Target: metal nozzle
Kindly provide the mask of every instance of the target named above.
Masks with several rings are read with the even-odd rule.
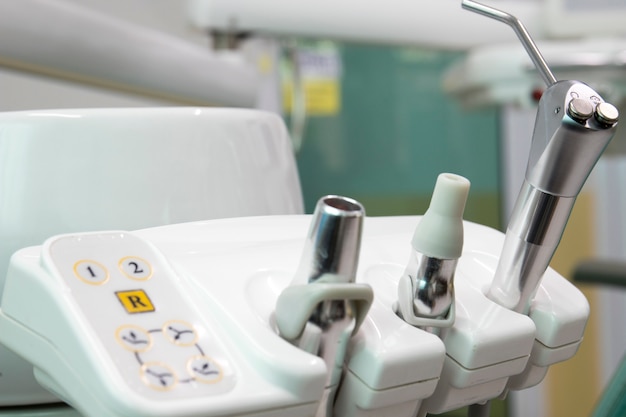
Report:
[[[507,24],[513,29],[523,45],[536,68],[540,74],[547,86],[555,84],[557,80],[546,63],[542,55],[521,21],[514,16],[499,10],[476,2],[471,0],[462,0],[462,6],[463,8],[497,20]]]
[[[295,283],[307,283],[311,285],[326,284],[349,284],[354,285],[359,257],[362,225],[365,212],[361,204],[354,200],[338,196],[326,196],[318,201],[304,249],[299,269],[294,279]],[[347,345],[357,323],[354,305],[351,300],[330,298],[319,303],[309,318],[309,328],[319,335],[319,348],[316,354],[325,360],[328,371],[325,393],[317,413],[318,417],[331,416],[336,390],[340,381]]]
[[[453,281],[458,259],[441,259],[429,257],[414,251],[404,274],[409,276],[413,285],[413,312],[417,317],[428,318],[437,318],[446,316],[454,300],[454,285]]]
[[[471,183],[465,178],[454,174],[444,173],[438,177],[428,210],[416,228],[412,241],[412,249],[408,264],[398,285],[398,301],[395,307],[396,311],[407,323],[424,328],[446,327],[453,324],[454,282],[453,282],[458,259],[461,255],[463,246],[463,214]]]
[[[525,179],[535,188],[551,195],[562,197],[576,197],[602,153],[615,133],[618,116],[617,108],[603,101],[599,94],[586,84],[576,81],[569,80],[559,82],[546,90],[539,103]],[[606,107],[606,113],[611,114],[609,123],[603,115]]]
[[[557,81],[522,23],[512,15],[470,0],[462,0],[462,7],[505,23],[513,28],[548,87],[544,93],[539,103],[525,181],[516,203],[508,228],[502,253],[488,296],[500,304],[515,311],[528,313],[530,303],[559,243],[577,196],[594,166],[614,134],[619,116],[617,109],[603,100],[600,95],[587,85],[577,81]]]
[[[361,204],[354,200],[345,197],[330,195],[322,198],[317,203],[301,260],[294,282],[300,284],[316,282],[321,279],[325,282],[339,282],[346,283],[355,281],[356,272],[360,248],[360,240],[363,220],[365,212]]]
[[[493,282],[488,294],[491,299],[512,310],[527,313],[530,307],[530,303],[560,241],[576,199],[586,180],[604,150],[614,135],[617,126],[618,112],[612,105],[603,101],[599,94],[585,84],[575,81],[561,81],[548,88],[540,100],[524,185],[517,199],[509,225],[503,249]],[[602,115],[606,107],[611,124]]]

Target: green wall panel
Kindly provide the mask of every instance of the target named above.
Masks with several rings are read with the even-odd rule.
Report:
[[[498,119],[496,110],[465,111],[443,93],[441,87],[443,71],[455,60],[461,58],[458,53],[429,51],[410,48],[395,48],[382,46],[338,45],[343,68],[341,79],[341,112],[332,116],[309,118],[303,146],[297,156],[307,212],[311,212],[318,198],[326,194],[340,194],[359,199],[365,205],[368,215],[421,214],[426,208],[438,174],[442,172],[453,172],[467,177],[472,183],[466,218],[496,227],[500,226],[498,163]]]

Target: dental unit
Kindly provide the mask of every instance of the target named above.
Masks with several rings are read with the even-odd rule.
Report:
[[[231,218],[216,212],[213,220],[201,220],[192,208],[205,202],[202,195],[187,195],[179,208],[169,201],[164,205],[175,220],[167,224],[50,234],[43,242],[16,250],[10,261],[0,300],[0,343],[26,364],[10,378],[33,378],[41,403],[63,401],[85,417],[376,417],[424,417],[470,406],[470,415],[489,415],[489,401],[540,384],[551,365],[573,357],[581,344],[590,309],[584,294],[549,266],[582,186],[618,127],[619,111],[585,83],[569,80],[557,81],[520,20],[509,14],[469,0],[462,0],[463,7],[509,24],[516,32],[547,86],[539,103],[526,177],[506,233],[462,219],[471,184],[468,178],[446,172],[438,176],[427,212],[420,216],[367,217],[362,203],[344,196],[330,195],[320,198],[312,215],[303,215],[300,203],[284,196],[299,193],[293,155],[287,152],[286,130],[277,117],[260,112],[237,110],[198,110],[187,115],[190,155],[204,155],[219,149],[217,158],[233,157],[230,146],[219,141],[205,147],[201,134],[205,117],[215,137],[223,138],[223,131],[237,132],[237,147],[248,160],[226,161],[205,176],[216,178],[229,167],[249,185],[227,196],[251,205],[250,196],[272,195],[263,202],[264,213]],[[20,130],[24,123],[20,115],[3,115],[0,121],[6,132]],[[205,160],[191,157],[189,181],[193,183]],[[38,117],[60,124],[52,112],[41,112]],[[6,362],[0,355],[0,378],[7,379]],[[160,216],[160,208],[143,207]],[[283,212],[271,206],[280,200]],[[144,149],[127,140],[132,149]],[[105,117],[100,126],[113,124]],[[89,111],[77,118],[94,116]]]

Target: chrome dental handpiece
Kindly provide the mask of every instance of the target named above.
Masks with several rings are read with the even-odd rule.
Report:
[[[463,0],[462,7],[509,24],[516,32],[548,87],[539,101],[528,164],[524,183],[518,196],[507,230],[502,253],[487,297],[516,312],[528,313],[534,295],[559,243],[576,199],[587,178],[616,131],[619,114],[614,106],[604,101],[600,95],[586,84],[574,80],[557,81],[532,40],[519,20],[511,15],[469,0]]]
[[[310,285],[317,282],[340,283],[355,283],[364,211],[363,207],[356,201],[338,196],[327,196],[318,201],[298,273],[294,280],[303,279]],[[337,387],[340,380],[347,344],[356,323],[356,318],[350,302],[344,299],[329,299],[319,303],[309,318],[309,322],[321,330],[320,346],[317,354],[323,358],[327,365],[328,371],[325,395],[317,415],[327,417],[332,416],[332,405]]]
[[[327,366],[327,375],[323,397],[315,417],[330,417],[333,413],[334,398],[339,387],[349,339],[358,329],[365,317],[373,299],[373,291],[369,285],[355,282],[360,250],[361,236],[365,212],[363,206],[356,201],[345,197],[331,195],[321,198],[317,203],[305,244],[299,266],[291,285],[282,292],[277,301],[275,316],[280,335],[303,349],[322,358]]]
[[[471,183],[464,177],[449,173],[443,173],[438,176],[429,207],[414,231],[409,261],[398,283],[398,299],[392,308],[405,322],[440,335],[440,328],[453,326],[455,318],[454,291],[454,277],[458,260],[461,256],[464,242],[463,215]]]

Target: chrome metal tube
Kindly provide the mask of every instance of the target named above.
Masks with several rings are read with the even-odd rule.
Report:
[[[438,318],[446,315],[454,301],[454,286],[453,281],[458,259],[441,259],[427,256],[414,251],[406,271],[411,280],[413,291],[413,306],[414,314],[419,317]]]
[[[332,410],[337,389],[341,378],[344,360],[348,344],[356,323],[355,313],[349,300],[328,300],[319,304],[316,310],[309,319],[309,323],[316,325],[321,329],[321,339],[318,354],[325,362],[328,370],[324,396],[317,413],[316,417],[332,417]]]
[[[393,308],[396,313],[406,322],[412,325],[437,334],[440,328],[452,326],[455,318],[454,299],[454,277],[458,260],[462,253],[464,237],[463,215],[470,187],[470,180],[455,174],[443,173],[438,176],[429,207],[415,229],[411,245],[411,250],[408,263],[398,283],[398,299]]]
[[[361,204],[354,200],[345,197],[330,195],[322,198],[318,201],[306,241],[298,271],[293,283],[313,283],[323,278],[325,282],[337,282],[346,283],[355,281],[358,260],[360,248],[360,239],[365,211]]]
[[[491,286],[488,295],[491,299],[503,306],[517,312],[527,313],[532,299],[559,243],[575,202],[575,197],[559,197],[542,192],[525,182],[518,197],[511,220],[507,229],[505,241],[498,266]]]
[[[311,285],[318,283],[355,283],[356,273],[360,249],[362,226],[365,211],[361,204],[354,200],[338,196],[326,196],[319,200],[316,207],[298,271],[293,283],[307,283]],[[327,417],[331,416],[336,391],[340,381],[347,345],[356,324],[355,312],[351,301],[342,299],[336,300],[332,299],[320,302],[310,317],[308,322],[318,328],[321,333],[318,355],[325,360],[328,371],[325,393],[318,410],[316,417]]]
[[[462,3],[463,8],[497,20],[507,24],[513,29],[524,47],[536,68],[548,87],[554,84],[558,81],[548,66],[545,60],[523,24],[519,19],[512,15],[502,11],[476,2],[471,0],[463,0]]]
[[[524,183],[517,200],[508,228],[502,253],[488,296],[500,304],[517,312],[528,313],[532,299],[559,243],[567,223],[576,198],[597,161],[615,133],[619,114],[613,106],[603,101],[598,93],[585,84],[575,81],[560,81],[547,89],[540,101]],[[606,109],[609,118],[602,117]]]
[[[576,198],[597,161],[614,134],[620,114],[615,107],[603,101],[598,93],[583,83],[571,80],[557,81],[532,39],[519,19],[507,13],[470,0],[462,0],[462,7],[505,23],[513,28],[548,87],[542,96],[539,104],[525,180],[508,227],[502,254],[488,296],[502,305],[519,312],[528,313],[529,304],[560,241]]]
[[[487,293],[488,297],[501,305],[517,312],[528,314],[531,302],[557,248],[567,223],[576,198],[597,161],[615,133],[619,116],[615,107],[603,101],[600,95],[588,86],[577,81],[557,81],[531,37],[520,20],[505,12],[468,0],[462,0],[462,7],[505,23],[513,28],[548,88],[543,94],[539,103],[525,180],[517,200],[507,231],[503,248],[493,281]],[[469,416],[488,415],[490,411],[490,402],[482,405],[474,405],[469,408]]]

